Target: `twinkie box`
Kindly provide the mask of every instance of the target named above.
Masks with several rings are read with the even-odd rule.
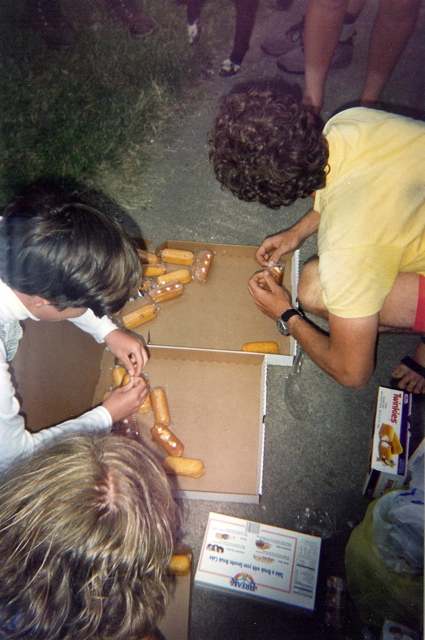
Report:
[[[266,600],[274,604],[296,606],[310,611],[314,611],[317,579],[321,542],[320,538],[272,526],[211,512],[208,521],[195,577],[195,584],[228,593],[257,600]]]
[[[364,487],[364,494],[374,498],[378,497],[388,490],[401,488],[406,481],[410,431],[409,419],[411,412],[412,395],[407,392],[383,387],[379,387],[374,425],[370,466]]]

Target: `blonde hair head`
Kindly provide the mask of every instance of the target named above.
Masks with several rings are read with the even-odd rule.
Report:
[[[104,437],[74,436],[42,451],[9,472],[0,491],[0,629],[13,629],[12,638],[57,639],[89,640],[138,638],[151,631],[164,611],[170,588],[170,580],[167,569],[172,552],[178,525],[177,513],[168,482],[160,464],[151,452],[139,443],[117,436],[110,435]]]

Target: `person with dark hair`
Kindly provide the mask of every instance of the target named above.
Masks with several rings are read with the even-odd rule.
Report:
[[[173,583],[168,567],[179,531],[179,514],[165,473],[159,461],[147,447],[130,439],[114,435],[94,436],[69,436],[9,468],[0,481],[0,638],[43,640],[139,640],[155,632],[155,627],[164,613]]]
[[[263,268],[302,246],[308,237],[318,233],[318,258],[308,261],[302,269],[298,289],[298,299],[305,310],[328,320],[329,333],[323,332],[293,307],[288,293],[275,282],[267,270],[254,274],[249,283],[249,290],[258,308],[276,321],[281,334],[293,336],[316,364],[344,386],[358,388],[366,386],[374,369],[375,351],[378,332],[387,331],[421,334],[422,338],[413,357],[407,356],[393,371],[400,388],[417,393],[425,392],[425,167],[425,123],[397,115],[361,107],[345,110],[332,117],[323,129],[304,106],[278,89],[253,83],[250,87],[235,88],[220,105],[210,138],[210,157],[217,179],[242,200],[260,202],[274,209],[292,204],[298,198],[314,197],[314,207],[292,227],[264,240],[255,257]]]
[[[142,343],[131,335],[120,330],[108,316],[117,312],[137,289],[141,276],[141,265],[132,239],[111,219],[101,212],[87,205],[67,199],[61,195],[45,194],[20,198],[6,208],[0,221],[0,469],[5,467],[18,457],[30,455],[38,448],[67,432],[88,431],[93,433],[108,431],[114,423],[126,418],[137,410],[147,395],[146,382],[139,376],[148,358]],[[33,434],[26,429],[9,370],[9,364],[17,351],[22,333],[20,322],[27,318],[52,322],[68,320],[94,337],[98,343],[105,342],[131,375],[131,381],[125,386],[114,391],[102,404],[81,416]]]

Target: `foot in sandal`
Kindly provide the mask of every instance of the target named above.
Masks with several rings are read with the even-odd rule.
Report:
[[[406,356],[393,370],[391,375],[397,382],[397,386],[401,389],[417,394],[421,393],[425,394],[425,336],[423,336],[413,356]]]

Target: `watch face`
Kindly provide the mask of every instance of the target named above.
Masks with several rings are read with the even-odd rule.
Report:
[[[290,335],[289,334],[289,332],[285,322],[284,323],[280,316],[276,322],[278,331],[283,335],[286,336]]]

